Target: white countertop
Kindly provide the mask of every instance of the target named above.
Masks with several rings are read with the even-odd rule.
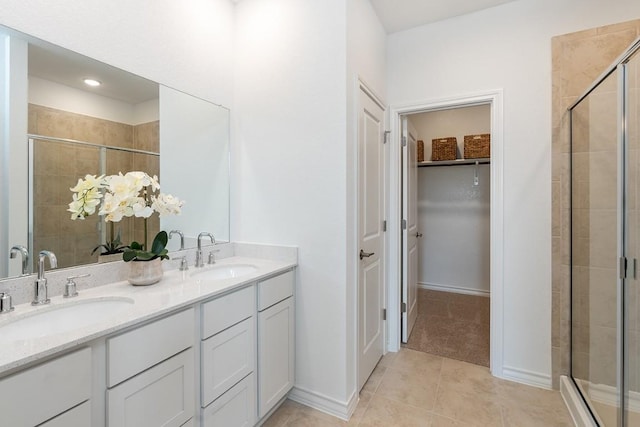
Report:
[[[172,270],[164,273],[163,279],[159,283],[148,286],[132,286],[126,280],[79,291],[79,297],[66,299],[61,296],[52,297],[50,304],[42,306],[32,306],[28,303],[16,306],[14,311],[0,317],[0,375],[42,358],[116,332],[153,318],[212,298],[261,279],[293,268],[296,264],[291,262],[247,257],[235,256],[219,260],[216,264],[198,269],[192,267],[187,271]],[[131,299],[134,303],[116,311],[112,317],[71,331],[27,340],[7,340],[2,337],[2,326],[15,320],[64,305],[82,303],[84,300],[113,299]],[[201,275],[189,276],[191,274],[212,268],[236,264],[250,264],[257,267],[256,271],[237,278],[210,280],[200,280]],[[78,324],[82,323],[83,319],[77,319]]]

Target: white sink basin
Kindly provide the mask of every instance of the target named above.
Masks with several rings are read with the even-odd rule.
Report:
[[[197,277],[199,279],[224,279],[241,277],[257,271],[257,267],[250,264],[234,264],[230,265],[224,265],[209,267],[205,267],[198,269],[191,273],[191,276]]]
[[[65,333],[91,325],[116,316],[121,311],[135,303],[131,298],[110,298],[108,299],[95,299],[72,302],[55,306],[44,307],[38,310],[4,324],[0,324],[0,341],[8,341],[29,340],[57,334]]]

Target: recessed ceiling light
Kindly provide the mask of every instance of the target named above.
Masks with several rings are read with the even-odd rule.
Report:
[[[96,87],[101,85],[101,82],[97,80],[89,78],[85,78],[87,79],[84,79],[84,83],[89,86]]]

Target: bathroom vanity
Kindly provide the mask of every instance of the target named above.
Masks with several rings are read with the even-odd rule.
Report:
[[[248,257],[232,256],[204,268],[166,271],[161,283],[146,287],[134,287],[123,281],[83,290],[77,298],[67,299],[55,295],[48,307],[33,307],[21,303],[14,312],[3,315],[0,321],[0,424],[15,426],[77,427],[156,426],[251,426],[261,423],[284,399],[294,382],[294,312],[295,262]],[[79,311],[84,304],[99,320],[92,320],[91,314],[67,322],[65,311]],[[39,323],[46,333],[38,333]]]

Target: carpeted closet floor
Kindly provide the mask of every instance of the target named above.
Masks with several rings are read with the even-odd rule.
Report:
[[[488,367],[489,363],[490,301],[488,297],[418,289],[418,318],[408,342],[405,347],[427,353],[468,362]]]

